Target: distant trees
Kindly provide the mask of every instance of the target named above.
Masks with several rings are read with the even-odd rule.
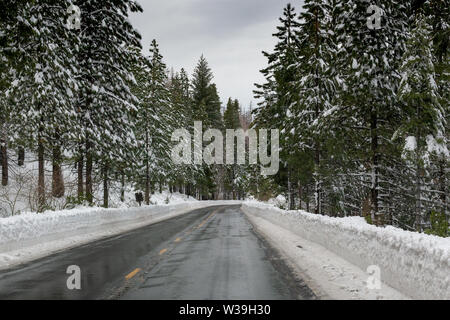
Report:
[[[228,164],[225,166],[225,170],[224,185],[225,189],[224,191],[228,194],[232,194],[227,198],[237,199],[242,192],[240,184],[244,174],[242,166],[237,164]],[[224,125],[226,129],[242,129],[240,118],[241,113],[239,101],[230,99],[229,97],[224,114]],[[235,144],[234,152],[236,160],[237,147]]]
[[[213,78],[213,74],[204,56],[202,54],[192,76],[191,84],[192,96],[192,121],[202,121],[203,125],[202,127],[204,131],[210,128],[222,130],[223,126],[223,121],[221,111],[221,104],[216,85],[212,82]],[[215,181],[215,177],[219,168],[204,164],[202,166],[203,174],[198,176],[195,187],[197,190],[198,198],[207,199],[212,199],[217,197],[218,186]],[[204,132],[202,132],[202,137]]]
[[[170,160],[170,134],[174,129],[177,124],[176,117],[180,114],[175,112],[175,105],[171,105],[170,92],[167,85],[169,80],[167,75],[166,68],[156,40],[153,40],[150,49],[150,56],[143,59],[143,63],[137,67],[135,77],[137,82],[135,89],[140,102],[135,114],[135,138],[139,143],[136,156],[134,158],[136,162],[134,167],[136,178],[143,177],[144,200],[147,205],[150,201],[151,185],[157,182],[166,181],[169,172],[167,166]]]

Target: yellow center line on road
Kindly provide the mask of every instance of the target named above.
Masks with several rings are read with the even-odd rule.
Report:
[[[197,228],[201,228],[215,213],[217,213],[218,210],[216,210],[210,214],[205,220],[204,219],[200,225],[199,224]]]
[[[201,224],[197,227],[192,228],[187,234],[189,234],[194,230],[202,227],[218,210],[214,210],[205,220],[203,220]],[[135,270],[128,274],[125,278],[126,280],[130,280],[131,279],[138,274],[141,270],[140,268],[136,268]],[[161,255],[165,254],[168,250],[167,248],[160,250],[159,255]],[[177,237],[174,242],[177,243],[181,241],[182,239],[182,237]]]
[[[136,269],[130,273],[125,277],[126,280],[130,280],[132,278],[138,273],[142,270],[139,268],[138,268]]]

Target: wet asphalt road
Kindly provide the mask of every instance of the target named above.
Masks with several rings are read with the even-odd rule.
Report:
[[[0,299],[149,299],[153,300],[166,299],[181,299],[196,300],[219,299],[230,300],[241,299],[259,300],[272,299],[313,299],[314,295],[301,279],[295,278],[289,269],[273,250],[256,234],[238,206],[218,206],[196,210],[184,215],[120,235],[61,252],[14,269],[0,272]],[[65,272],[70,265],[79,265],[81,272],[81,290],[68,290],[66,283],[70,275]]]

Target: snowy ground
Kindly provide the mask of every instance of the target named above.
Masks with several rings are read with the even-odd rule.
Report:
[[[344,218],[333,218],[315,215],[302,211],[284,211],[270,205],[253,202],[245,202],[243,209],[257,230],[261,233],[278,249],[318,295],[324,298],[341,299],[450,299],[450,239],[409,232],[391,227],[379,228],[367,224],[363,219],[358,217]],[[367,286],[370,275],[366,272],[369,266],[376,266],[380,269],[381,289],[371,289]]]
[[[0,269],[5,269],[46,256],[52,253],[91,242],[106,237],[115,235],[180,215],[196,209],[216,205],[241,203],[232,201],[197,201],[193,200],[183,201],[179,198],[172,199],[179,204],[165,204],[145,206],[138,208],[116,209],[92,208],[82,208],[60,211],[51,211],[40,214],[32,213],[23,214],[7,218],[0,218]],[[163,195],[157,195],[154,200],[167,198]]]
[[[0,219],[25,213],[37,211],[38,204],[37,197],[38,171],[38,163],[35,155],[29,152],[26,155],[24,166],[17,166],[17,155],[13,150],[9,150],[9,184],[5,187],[0,185]],[[56,211],[61,210],[77,208],[83,208],[77,204],[71,203],[77,196],[77,174],[75,169],[71,166],[64,164],[62,165],[65,189],[65,195],[61,198],[52,198],[51,193],[52,171],[51,163],[48,160],[45,164],[45,181],[47,204],[48,208]],[[121,200],[121,187],[119,183],[111,181],[110,186],[109,208],[129,208],[138,207],[138,203],[135,200],[135,194],[137,191],[128,184],[125,185],[125,195],[123,203]],[[189,198],[185,195],[177,193],[172,194],[166,190],[161,193],[156,193],[151,196],[151,204],[155,205],[166,204],[175,204],[187,201],[195,201],[194,197]],[[94,206],[102,206],[103,202],[103,184],[99,177],[94,176]]]
[[[271,242],[282,254],[300,278],[304,280],[317,296],[321,299],[351,300],[356,299],[407,299],[407,297],[395,290],[385,285],[379,290],[371,290],[367,289],[366,282],[368,275],[360,269],[333,253],[327,250],[321,246],[302,238],[289,231],[255,215],[249,214],[249,219],[256,228],[258,232]]]

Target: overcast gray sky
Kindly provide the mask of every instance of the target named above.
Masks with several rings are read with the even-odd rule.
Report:
[[[284,7],[288,2],[292,3],[298,11],[302,4],[301,0],[290,1],[286,0],[139,0],[145,12],[131,15],[130,20],[142,35],[145,54],[147,55],[150,42],[155,38],[158,42],[166,64],[176,70],[184,68],[191,74],[200,56],[204,54],[210,65],[215,77],[213,81],[217,84],[222,103],[226,103],[228,97],[238,98],[243,106],[247,107],[253,98],[254,83],[264,81],[258,70],[266,67],[266,59],[261,55],[262,50],[271,51],[276,43],[271,35],[275,30]]]

